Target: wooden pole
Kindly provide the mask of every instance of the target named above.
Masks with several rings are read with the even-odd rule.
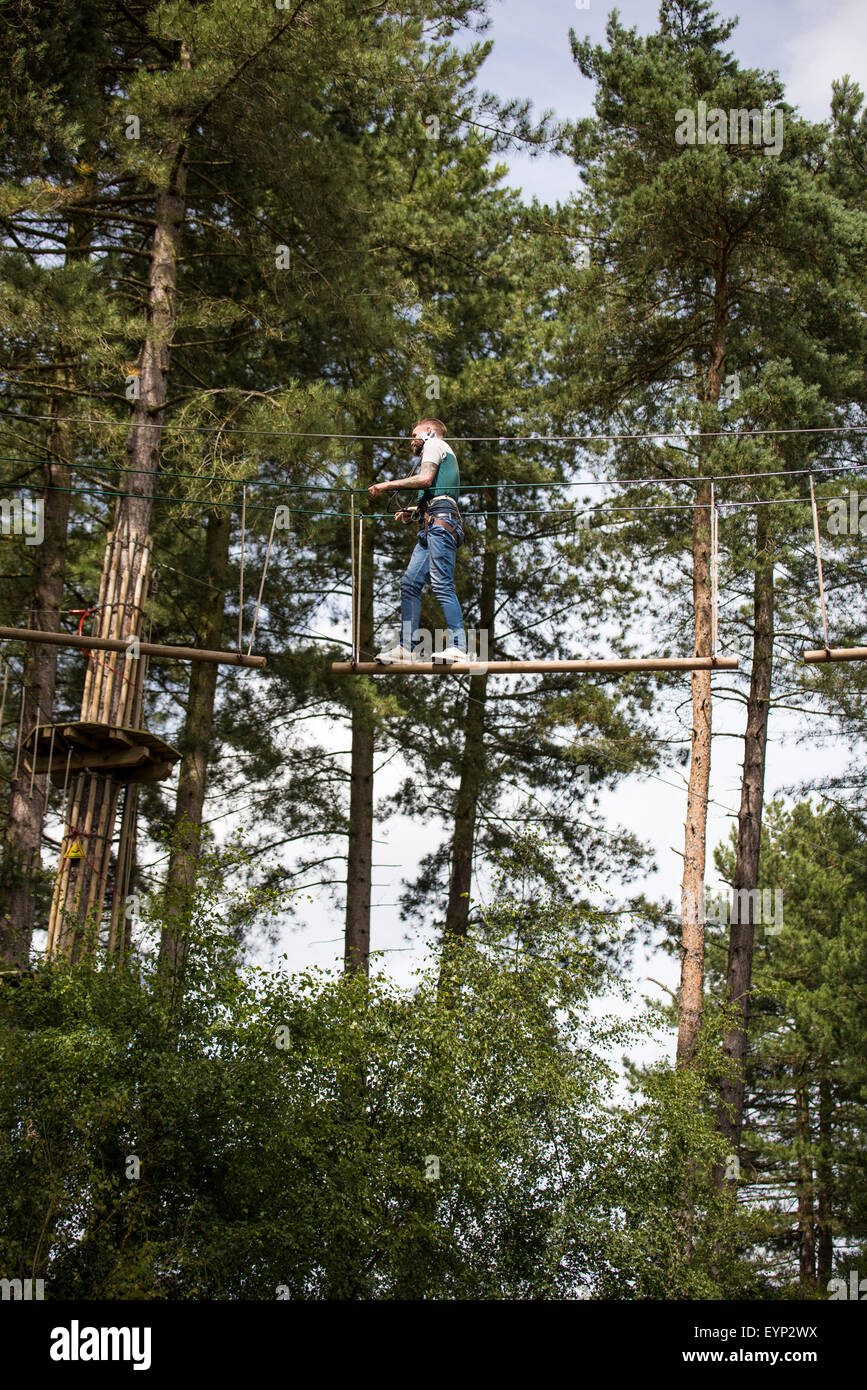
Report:
[[[139,651],[143,654],[159,658],[209,662],[219,664],[226,664],[263,669],[266,665],[266,660],[263,656],[225,651],[213,651],[189,647],[140,642]],[[0,640],[20,641],[61,646],[68,646],[85,650],[127,651],[127,641],[122,639],[88,637],[23,628],[0,627]]]
[[[124,792],[124,799],[116,860],[116,867],[108,945],[109,953],[123,959],[126,933],[126,901],[132,855],[132,824],[136,798],[132,785],[127,785]]]
[[[105,669],[89,659],[86,668],[82,698],[82,708],[90,712],[96,707],[98,687]],[[112,529],[107,536],[102,572],[98,592],[98,596],[108,602],[112,596],[109,579],[115,547],[115,533]],[[92,610],[95,615],[91,628],[91,640],[109,636],[108,629],[103,629],[103,620],[105,609],[98,605]],[[90,614],[84,613],[78,628],[80,635],[85,620]]]
[[[426,662],[414,662],[385,665],[374,662],[361,663],[333,662],[330,669],[336,674],[387,675],[422,674],[427,675],[470,674],[504,674],[572,672],[610,672],[647,671],[738,670],[738,658],[691,657],[687,658],[657,658],[590,660],[490,661],[486,663],[457,662],[453,664]]]
[[[804,651],[803,660],[807,663],[820,663],[838,661],[844,661],[867,660],[867,646],[857,648],[827,648],[819,650]]]

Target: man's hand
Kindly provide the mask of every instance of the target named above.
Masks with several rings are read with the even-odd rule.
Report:
[[[395,514],[395,520],[399,520],[402,524],[406,524],[412,520],[416,513],[416,509],[412,508],[407,509],[399,509]]]
[[[389,490],[389,486],[387,482],[382,482],[371,485],[368,490],[371,498],[375,498],[379,495]]]

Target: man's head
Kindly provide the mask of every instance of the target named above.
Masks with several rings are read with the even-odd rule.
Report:
[[[432,435],[441,438],[446,438],[446,430],[444,424],[438,419],[431,417],[426,417],[416,422],[412,430],[412,452],[417,455],[421,453],[426,439]]]

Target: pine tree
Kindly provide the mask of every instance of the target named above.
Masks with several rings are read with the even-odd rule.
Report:
[[[863,864],[864,825],[839,807],[800,802],[788,808],[777,799],[769,804],[763,830],[760,891],[774,903],[773,923],[760,928],[750,1021],[741,1184],[744,1199],[772,1212],[769,1239],[780,1260],[780,1278],[796,1279],[804,1297],[827,1297],[828,1283],[835,1271],[834,1245],[840,1250],[841,1267],[848,1270],[853,1257],[843,1253],[864,1243],[863,1159],[865,1135],[863,1036],[864,1004],[858,984],[863,971],[865,899]],[[722,877],[731,882],[736,866],[732,845],[718,847],[715,858]],[[710,954],[712,983],[722,983],[723,944],[718,935]]]
[[[671,451],[652,450],[652,471],[695,480],[692,558],[696,653],[710,652],[709,474],[736,474],[743,466],[722,440],[700,435],[726,427],[720,404],[749,361],[753,371],[792,343],[783,316],[784,283],[821,265],[825,286],[814,324],[841,323],[853,347],[852,306],[843,304],[845,282],[827,242],[844,228],[842,207],[815,183],[825,131],[798,120],[786,106],[777,76],[743,69],[723,47],[735,26],[718,20],[704,0],[662,4],[659,32],[644,39],[610,20],[606,48],[572,40],[577,63],[598,84],[597,121],[584,121],[575,130],[575,156],[587,186],[575,219],[590,246],[590,263],[578,302],[572,361],[590,359],[591,369],[578,374],[578,418],[609,424],[624,430],[690,429],[696,434],[673,468]],[[693,673],[693,734],[682,894],[683,933],[678,1058],[686,1065],[694,1048],[702,1010],[702,903],[711,727],[709,674]],[[762,780],[764,731],[770,676],[770,618],[765,521],[757,535],[757,647],[750,707],[741,878],[755,878],[757,796]],[[772,109],[785,125],[782,150],[774,155],[747,144],[678,141],[700,99],[709,110]],[[735,932],[729,995],[745,1010],[749,951],[749,924]],[[620,477],[638,477],[646,468],[648,451],[639,444],[623,444],[615,450]],[[834,403],[848,390],[845,367],[828,393]],[[729,1051],[737,1062],[744,1034],[742,1025],[729,1037]],[[771,328],[780,347],[761,351],[759,332]],[[756,401],[757,413],[776,414],[772,401]],[[758,286],[769,294],[773,313],[764,312]],[[736,1096],[725,1096],[733,1105],[733,1133],[738,1129]],[[845,260],[857,243],[857,235],[846,240]],[[808,383],[816,379],[804,363]]]

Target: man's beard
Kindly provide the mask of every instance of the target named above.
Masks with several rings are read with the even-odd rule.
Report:
[[[417,456],[421,454],[424,446],[424,440],[419,438],[413,438],[411,441],[411,447],[413,455]]]

